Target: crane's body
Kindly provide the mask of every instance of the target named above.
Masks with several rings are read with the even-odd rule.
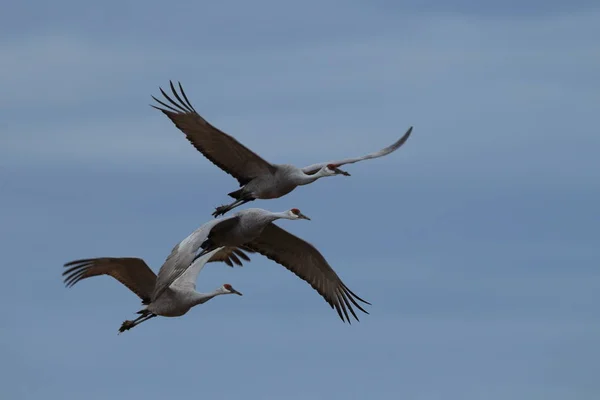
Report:
[[[339,175],[351,176],[347,172],[338,168],[342,165],[349,164],[368,159],[381,157],[395,151],[406,142],[412,131],[412,126],[399,140],[383,149],[363,156],[316,164],[301,168],[286,164],[274,164],[268,162],[229,135],[213,126],[197,113],[189,101],[180,83],[179,86],[181,96],[170,81],[172,93],[176,100],[174,100],[160,88],[161,92],[170,105],[152,96],[164,108],[151,105],[162,112],[182,131],[193,146],[214,164],[238,180],[240,189],[227,194],[236,200],[230,204],[217,207],[212,216],[223,215],[234,208],[251,201],[258,199],[272,199],[285,196],[299,186],[311,183],[323,177]]]
[[[218,295],[224,293],[218,290],[208,293],[202,293],[171,286],[156,301],[150,304],[144,309],[153,314],[165,317],[177,317],[185,315],[192,307],[204,303]]]
[[[335,171],[324,168],[320,169],[317,173],[310,175],[305,173],[299,168],[293,165],[287,164],[274,164],[275,170],[273,174],[267,175],[261,175],[253,179],[247,184],[237,191],[229,194],[233,198],[242,198],[246,195],[250,195],[253,199],[272,199],[282,197],[291,192],[297,187],[311,183],[322,177],[336,175]]]
[[[267,225],[278,219],[304,219],[309,220],[309,218],[302,214],[298,209],[294,209],[284,212],[271,212],[263,209],[255,208],[251,208],[237,212],[231,217],[225,219],[218,224],[214,225],[205,239],[200,246],[204,250],[195,257],[200,257],[217,247],[223,246],[244,248],[244,245],[259,237]]]
[[[204,224],[175,246],[159,272],[152,298],[159,298],[165,290],[180,278],[197,259],[212,251],[216,248],[227,248],[233,251],[245,251],[251,253],[256,252],[245,245],[260,236],[265,227],[273,221],[281,218],[294,220],[301,219],[309,219],[297,209],[281,212],[274,212],[257,208],[249,208],[224,217],[213,219]]]
[[[219,295],[228,294],[231,290],[230,285],[222,286],[211,292],[207,293],[203,293],[197,292],[195,283],[200,272],[215,252],[219,251],[223,247],[218,247],[207,253],[202,257],[198,257],[186,271],[167,288],[164,293],[149,304],[145,309],[153,314],[168,317],[176,317],[184,315],[193,307],[206,302]],[[241,294],[235,290],[234,293]]]
[[[350,322],[349,313],[358,321],[353,306],[368,314],[357,302],[369,303],[352,292],[342,281],[319,251],[312,245],[274,224],[277,219],[288,219],[292,220],[309,219],[296,208],[282,212],[274,212],[257,208],[250,208],[230,215],[212,220],[204,224],[175,247],[159,273],[152,297],[159,298],[172,284],[189,270],[188,266],[217,248],[223,247],[261,254],[283,266],[313,287],[338,314],[343,321]]]
[[[206,264],[217,253],[224,247],[218,247],[195,260],[189,268],[167,287],[160,296],[152,299],[152,292],[157,281],[157,277],[142,259],[136,258],[100,258],[76,260],[64,265],[69,268],[64,273],[66,286],[71,286],[83,279],[100,275],[109,275],[118,280],[141,298],[145,307],[137,313],[141,315],[134,320],[125,320],[119,329],[119,333],[130,329],[149,319],[159,316],[168,317],[177,317],[185,315],[194,306],[204,303],[219,295],[230,294],[242,295],[227,283],[209,293],[197,293],[195,281],[200,272]]]
[[[251,201],[258,199],[273,199],[282,197],[291,192],[299,186],[305,185],[313,182],[322,177],[337,175],[337,173],[334,169],[327,166],[322,168],[316,173],[311,175],[306,173],[301,169],[295,166],[288,164],[273,164],[273,171],[266,174],[260,175],[250,181],[239,189],[227,194],[237,200],[232,203],[218,207],[213,214],[215,217],[223,215],[234,208]]]

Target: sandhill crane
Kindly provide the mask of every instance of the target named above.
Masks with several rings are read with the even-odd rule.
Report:
[[[288,219],[292,220],[309,219],[296,208],[283,212],[273,212],[256,208],[249,208],[225,217],[211,220],[192,233],[175,248],[160,270],[152,298],[158,298],[181,274],[185,273],[195,257],[202,257],[217,247],[224,246],[259,253],[283,266],[311,285],[338,314],[342,320],[351,323],[348,312],[358,321],[353,305],[363,312],[369,314],[356,301],[371,305],[356,295],[345,285],[320,252],[312,245],[281,228],[272,222],[278,219]],[[197,256],[195,255],[201,248],[202,250]]]
[[[175,101],[160,88],[161,92],[170,105],[152,96],[152,98],[165,108],[150,105],[165,114],[186,136],[193,146],[209,160],[223,170],[238,180],[240,188],[227,195],[235,199],[231,204],[220,206],[214,211],[213,216],[223,215],[234,208],[256,199],[271,199],[281,197],[289,193],[298,186],[311,183],[322,177],[338,175],[351,175],[338,168],[343,165],[384,156],[393,152],[405,143],[412,131],[412,127],[398,140],[393,144],[378,151],[359,157],[352,158],[315,164],[302,168],[287,164],[273,164],[268,162],[236,140],[236,139],[213,126],[197,113],[188,99],[179,82],[180,96],[170,80],[170,85]]]
[[[230,294],[242,295],[229,284],[225,284],[210,293],[200,293],[195,290],[197,277],[204,266],[215,254],[224,249],[223,247],[218,247],[198,258],[157,298],[151,298],[158,277],[141,258],[105,258],[82,259],[69,262],[64,265],[68,269],[63,272],[65,286],[70,287],[82,280],[93,276],[106,275],[111,276],[120,282],[141,298],[142,302],[146,307],[139,311],[140,316],[134,320],[125,320],[119,330],[119,334],[130,329],[147,320],[157,316],[176,317],[184,315],[194,306],[202,304],[219,295]]]

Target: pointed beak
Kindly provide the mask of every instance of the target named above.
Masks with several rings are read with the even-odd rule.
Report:
[[[338,168],[337,167],[334,171],[345,176],[352,176],[349,173]]]
[[[231,291],[231,292],[240,296],[243,296],[243,294],[232,288]]]
[[[299,220],[300,219],[312,220],[310,218],[301,213],[298,216]]]

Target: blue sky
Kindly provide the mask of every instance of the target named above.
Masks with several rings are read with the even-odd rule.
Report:
[[[493,6],[478,2],[306,1],[301,3],[225,1],[208,5],[197,2],[107,1],[91,5],[73,1],[10,3],[0,17],[0,94],[0,236],[4,256],[0,348],[1,398],[14,399],[107,399],[180,397],[270,399],[406,398],[418,400],[597,399],[600,395],[600,322],[597,309],[600,298],[598,115],[600,100],[600,9],[591,2],[503,2]],[[217,126],[235,136],[269,160],[300,165],[363,154],[393,142],[412,124],[415,132],[405,146],[393,155],[346,168],[353,176],[325,179],[277,200],[255,202],[251,205],[277,211],[298,207],[313,221],[281,221],[279,225],[315,244],[353,291],[373,304],[360,323],[346,326],[312,289],[282,267],[260,256],[238,270],[212,263],[199,275],[198,290],[209,291],[228,281],[245,295],[220,297],[177,319],[157,318],[117,337],[117,328],[140,308],[138,299],[110,277],[87,280],[68,290],[62,286],[62,263],[81,257],[138,256],[157,271],[173,246],[209,218],[214,206],[222,204],[237,183],[198,154],[168,119],[147,104],[170,79],[181,81],[196,109]]]

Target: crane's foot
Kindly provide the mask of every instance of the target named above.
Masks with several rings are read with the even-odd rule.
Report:
[[[127,321],[124,321],[119,329],[119,334],[136,326],[136,324],[135,322],[130,320],[125,320]]]
[[[242,199],[237,199],[237,200],[230,204],[224,205],[221,206],[216,208],[212,215],[215,217],[220,216],[218,215],[223,215],[229,211],[237,207],[254,200],[254,198],[252,197],[246,197]]]
[[[231,209],[229,205],[224,205],[216,208],[215,210],[212,214],[212,216],[216,218],[217,217],[220,215],[224,215],[226,213]]]

